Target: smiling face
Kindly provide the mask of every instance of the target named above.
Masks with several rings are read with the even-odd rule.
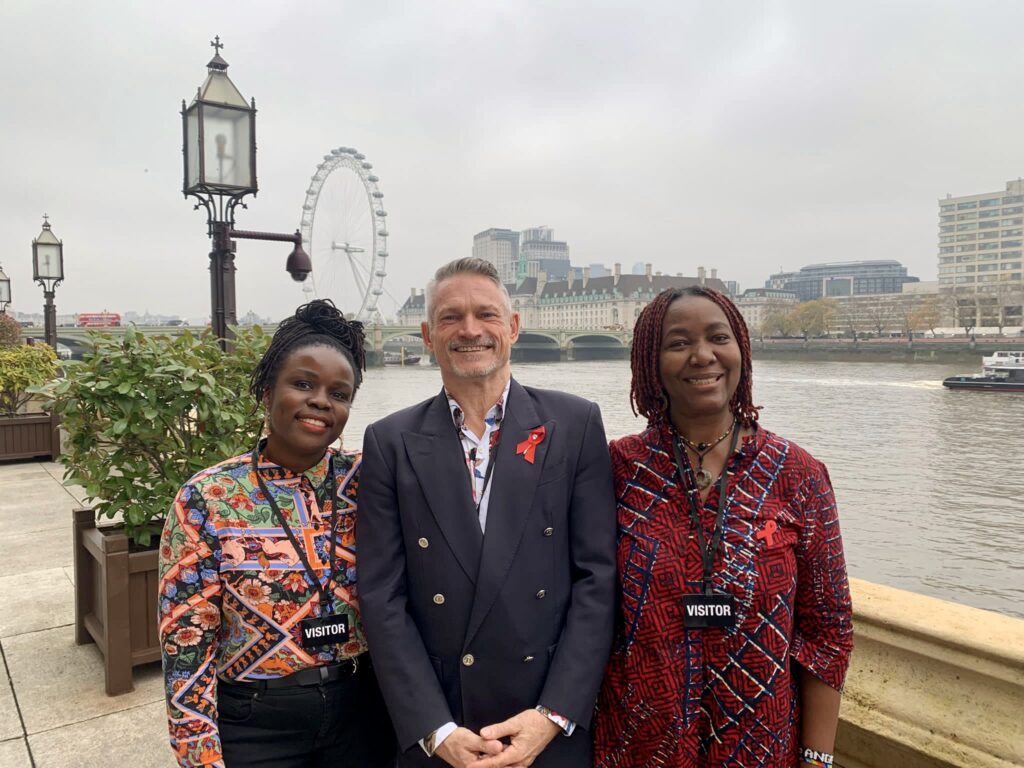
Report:
[[[278,371],[272,387],[264,395],[270,431],[265,453],[274,462],[296,472],[304,471],[318,462],[330,444],[338,438],[347,422],[355,389],[355,375],[349,360],[337,349],[322,344],[296,349],[289,354]]]
[[[455,379],[486,379],[492,377],[507,378],[512,346],[519,336],[519,315],[510,312],[506,296],[492,280],[483,275],[464,273],[447,278],[436,287],[432,301],[430,322],[422,325],[423,337],[427,347],[435,356],[445,382]]]
[[[729,413],[729,403],[738,386],[742,370],[742,356],[739,344],[725,314],[717,304],[702,296],[682,296],[669,305],[664,318],[659,362],[660,380],[670,400],[670,411],[678,427],[680,420],[725,418]]]

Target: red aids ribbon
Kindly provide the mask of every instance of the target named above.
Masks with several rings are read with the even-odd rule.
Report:
[[[773,520],[769,519],[764,524],[763,529],[755,534],[755,538],[759,540],[766,539],[768,548],[769,547],[773,546],[773,536],[777,530],[777,523]]]
[[[543,425],[532,430],[526,440],[517,444],[516,451],[516,455],[522,455],[528,463],[534,464],[536,448],[545,438],[545,429]]]

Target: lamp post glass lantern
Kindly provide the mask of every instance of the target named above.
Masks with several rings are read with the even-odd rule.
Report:
[[[220,55],[221,44],[218,36],[212,44],[216,52],[208,64],[208,74],[191,105],[182,104],[184,143],[184,179],[183,190],[186,195],[192,194],[213,193],[237,198],[258,192],[256,180],[255,101],[247,102],[227,74],[228,64]]]
[[[62,241],[53,234],[47,215],[45,215],[41,233],[33,241],[33,280],[43,287],[45,300],[44,309],[44,328],[45,342],[56,350],[57,343],[56,332],[55,288],[64,280],[63,253]]]
[[[234,239],[247,239],[294,242],[294,248],[286,263],[286,268],[295,280],[303,281],[311,269],[310,259],[301,247],[301,234],[285,235],[273,233],[234,230],[235,207],[245,207],[244,197],[258,192],[256,177],[255,100],[248,102],[227,75],[228,64],[220,55],[221,43],[218,35],[210,44],[216,51],[207,66],[208,74],[191,105],[182,102],[183,147],[183,194],[197,199],[196,208],[204,207],[207,213],[208,233],[212,241],[210,256],[212,328],[223,349],[229,349],[230,326],[237,324],[235,285]]]

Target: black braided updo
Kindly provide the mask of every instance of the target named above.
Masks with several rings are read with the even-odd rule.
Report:
[[[273,388],[278,372],[286,359],[294,351],[313,346],[324,346],[336,349],[347,359],[353,370],[355,391],[359,388],[365,368],[364,332],[362,322],[347,320],[330,300],[317,299],[298,308],[293,316],[287,318],[280,323],[268,348],[252,373],[249,390],[257,401],[261,401],[266,393]]]

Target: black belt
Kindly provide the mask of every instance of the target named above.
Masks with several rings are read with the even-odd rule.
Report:
[[[331,665],[309,668],[281,677],[259,680],[243,681],[231,680],[220,678],[220,683],[226,685],[261,691],[271,689],[314,686],[336,681],[355,674],[359,666],[361,656],[349,658]]]

